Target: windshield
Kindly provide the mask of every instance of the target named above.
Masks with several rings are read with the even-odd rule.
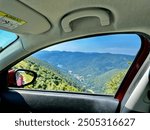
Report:
[[[17,35],[14,33],[2,30],[0,30],[0,52],[3,50],[9,45],[17,39]]]

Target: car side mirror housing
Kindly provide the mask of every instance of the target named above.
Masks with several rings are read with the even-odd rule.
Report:
[[[8,71],[8,87],[16,87],[20,88],[18,87],[23,87],[31,84],[36,80],[37,76],[37,75],[34,71],[23,69],[21,69],[15,70],[12,69]]]
[[[15,76],[16,86],[19,87],[23,87],[31,84],[36,80],[37,76],[37,75],[34,71],[23,69],[19,69],[15,71]]]

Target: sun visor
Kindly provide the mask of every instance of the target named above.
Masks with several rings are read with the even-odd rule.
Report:
[[[0,29],[5,29],[13,32],[20,33],[35,34],[39,34],[47,31],[51,29],[51,25],[49,21],[42,15],[18,1],[14,0],[0,0]]]

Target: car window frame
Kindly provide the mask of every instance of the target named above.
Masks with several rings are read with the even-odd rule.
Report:
[[[126,74],[116,93],[114,98],[119,100],[121,102],[123,99],[126,93],[130,86],[130,85],[138,72],[144,63],[144,62],[146,59],[150,51],[150,37],[146,34],[139,32],[135,32],[141,39],[141,47],[138,52],[134,60]]]
[[[11,63],[11,67],[18,63],[26,58],[39,51],[48,47],[55,45],[60,44],[64,42],[68,42],[68,41],[81,39],[93,37],[98,36],[112,35],[119,34],[136,34],[140,37],[141,41],[141,45],[140,48],[137,53],[134,60],[133,61],[133,62],[129,68],[119,87],[118,88],[117,93],[116,91],[115,95],[110,95],[100,94],[94,93],[96,94],[84,93],[68,92],[64,91],[60,91],[46,90],[40,90],[34,89],[30,91],[46,91],[53,92],[68,93],[74,93],[78,94],[91,95],[97,95],[108,96],[112,96],[116,99],[121,100],[118,97],[118,95],[120,92],[121,91],[120,88],[124,82],[124,80],[128,79],[126,78],[129,72],[130,70],[131,72],[131,67],[133,67],[135,63],[136,59],[138,59],[139,54],[140,55],[142,48],[143,44],[142,40],[143,41],[144,38],[145,40],[144,35],[146,35],[139,32],[117,32],[115,33],[110,33],[98,34],[88,35],[80,37],[73,38],[65,40],[63,40],[60,42],[54,43],[50,45],[45,46],[34,51],[26,55],[12,64]],[[23,90],[26,90],[24,87]],[[21,89],[23,88],[18,88],[20,89]],[[17,89],[17,88],[13,88],[16,89]],[[26,89],[29,90],[31,89]]]

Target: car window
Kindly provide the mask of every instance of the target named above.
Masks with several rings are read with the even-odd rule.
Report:
[[[0,30],[0,52],[3,50],[9,45],[17,39],[17,35],[14,33],[2,30]]]
[[[115,35],[97,36],[86,38],[78,39],[65,42],[54,45],[41,50],[33,54],[20,62],[13,67],[13,69],[25,69],[32,70],[37,73],[37,78],[35,82],[31,85],[26,86],[23,88],[30,89],[50,90],[55,91],[64,91],[84,93],[101,94],[115,95],[116,92],[126,74],[134,60],[141,46],[141,40],[139,36],[135,34],[113,34]]]

